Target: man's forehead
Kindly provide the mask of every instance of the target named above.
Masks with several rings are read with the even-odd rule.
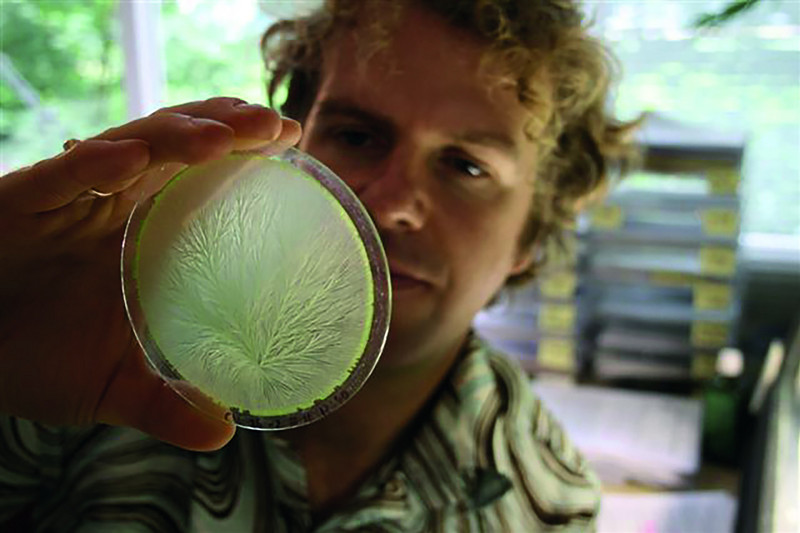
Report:
[[[383,39],[377,39],[381,32],[360,21],[351,31],[337,31],[324,48],[320,91],[322,100],[348,100],[360,102],[367,108],[378,109],[402,108],[404,112],[411,112],[446,118],[455,122],[479,122],[487,125],[506,124],[528,113],[517,100],[516,83],[509,77],[499,75],[500,69],[486,68],[482,61],[488,48],[483,41],[449,25],[445,20],[421,8],[408,8],[405,20],[390,21]]]
[[[350,25],[339,27],[323,48],[323,56],[328,57],[345,55],[361,69],[369,68],[382,70],[384,75],[397,75],[408,69],[417,70],[432,66],[436,69],[470,71],[477,76],[480,70],[505,84],[515,84],[513,77],[496,65],[482,65],[482,60],[489,47],[488,42],[466,30],[452,26],[445,19],[429,10],[416,5],[406,5],[384,14],[364,8]],[[428,61],[418,61],[425,57]]]

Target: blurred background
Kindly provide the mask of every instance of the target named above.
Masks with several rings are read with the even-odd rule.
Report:
[[[800,3],[796,0],[612,0],[584,2],[595,33],[609,44],[619,58],[622,81],[609,105],[622,118],[650,115],[639,140],[647,150],[643,168],[614,189],[607,201],[580,220],[550,269],[532,286],[504,297],[475,320],[479,332],[530,371],[533,385],[599,471],[608,495],[599,530],[605,531],[799,531],[798,448],[800,405],[797,328],[800,317]],[[264,29],[278,18],[313,9],[320,0],[83,0],[3,0],[0,4],[0,175],[59,152],[64,139],[85,137],[171,104],[226,94],[265,103],[265,82],[258,44]]]

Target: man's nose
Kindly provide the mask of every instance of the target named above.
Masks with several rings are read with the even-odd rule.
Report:
[[[426,185],[425,165],[400,151],[395,151],[371,168],[373,174],[365,179],[355,191],[359,198],[368,210],[379,229],[397,231],[418,231],[424,226],[428,215],[430,203]]]

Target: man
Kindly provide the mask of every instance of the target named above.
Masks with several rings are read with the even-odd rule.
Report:
[[[301,21],[280,23],[264,36],[266,56],[273,73],[272,93],[286,80],[289,94],[283,110],[304,125],[263,108],[221,98],[170,108],[78,144],[63,155],[0,179],[3,222],[16,230],[1,236],[0,295],[11,304],[0,311],[0,413],[12,414],[0,422],[0,521],[12,529],[142,531],[438,531],[590,530],[600,502],[594,477],[532,394],[519,367],[491,352],[469,332],[473,316],[507,283],[530,276],[544,241],[572,216],[578,203],[603,184],[610,155],[623,155],[625,127],[609,122],[602,111],[609,77],[602,47],[586,36],[574,4],[564,0],[542,2],[354,1],[329,1],[325,10]],[[241,431],[218,452],[202,454],[181,449],[212,450],[224,445],[234,431],[188,408],[146,368],[121,310],[116,267],[121,223],[135,197],[156,192],[182,165],[212,159],[238,148],[271,142],[274,151],[299,141],[299,147],[332,168],[355,191],[374,219],[388,255],[393,287],[393,314],[387,346],[372,377],[351,401],[319,423],[274,435]],[[82,429],[58,429],[26,420],[57,424],[111,423]],[[122,426],[135,427],[175,447]]]

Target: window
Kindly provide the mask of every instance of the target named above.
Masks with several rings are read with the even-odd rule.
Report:
[[[694,30],[692,24],[702,13],[722,9],[727,2],[692,2],[619,0],[614,2],[587,3],[587,8],[597,19],[595,31],[608,41],[622,63],[624,77],[616,98],[616,108],[621,117],[630,118],[645,110],[653,110],[679,120],[715,128],[743,129],[748,138],[743,169],[743,232],[800,236],[800,3],[789,0],[763,1],[752,10],[714,30]]]
[[[174,0],[163,2],[161,11],[167,83],[165,101],[169,105],[216,96],[236,96],[249,101],[266,103],[264,75],[259,45],[261,35],[273,20],[260,6],[256,0],[235,0],[210,2],[197,0]]]
[[[57,153],[65,139],[90,135],[125,120],[125,100],[122,88],[123,60],[116,15],[117,2],[106,0],[71,2],[39,0],[0,1],[0,175]]]

